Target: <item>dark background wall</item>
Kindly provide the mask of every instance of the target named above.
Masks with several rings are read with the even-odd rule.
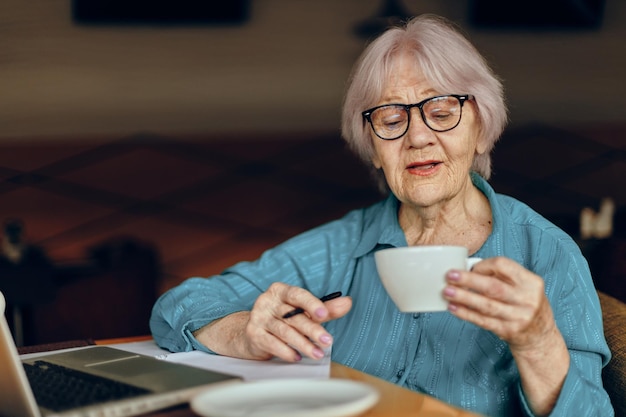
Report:
[[[199,134],[337,131],[339,123],[339,110],[345,82],[353,62],[364,47],[365,39],[355,34],[355,27],[380,12],[381,0],[250,0],[245,21],[239,24],[175,25],[86,25],[73,22],[71,0],[3,0],[0,9],[0,141],[21,138],[46,139],[122,135],[148,131],[167,134]],[[505,81],[513,123],[542,122],[552,123],[623,122],[626,64],[626,1],[607,0],[600,28],[532,29],[526,28],[478,27],[472,24],[473,9],[492,0],[406,0],[400,3],[409,14],[429,12],[444,15],[459,23]],[[589,3],[596,0],[549,0],[531,12],[538,16],[549,13],[545,4]],[[538,1],[509,1],[508,7],[530,7]]]

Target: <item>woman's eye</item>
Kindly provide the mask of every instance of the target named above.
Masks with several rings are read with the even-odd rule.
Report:
[[[434,113],[431,113],[430,118],[434,120],[441,121],[443,121],[451,117],[452,115],[451,113],[447,112],[438,112]]]
[[[405,122],[405,118],[400,114],[392,114],[382,118],[382,123],[385,127],[390,128],[397,127],[395,126],[400,126]]]
[[[388,128],[391,128],[402,125],[402,121],[396,118],[397,119],[386,120],[383,122],[384,126]]]

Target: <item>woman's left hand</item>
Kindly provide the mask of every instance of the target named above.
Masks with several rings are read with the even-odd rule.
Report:
[[[449,312],[462,319],[466,320],[494,333],[508,344],[520,372],[521,383],[531,407],[536,414],[541,415],[548,414],[553,408],[569,368],[569,353],[564,340],[556,325],[552,309],[545,292],[544,279],[510,259],[502,257],[494,257],[479,262],[469,271],[451,270],[446,276],[448,284],[444,291],[444,296],[449,302]]]
[[[509,344],[511,350],[540,349],[546,338],[555,328],[551,307],[544,291],[544,283],[543,279],[512,260],[502,257],[497,257],[484,260],[476,264],[471,271],[463,271],[451,270],[447,275],[448,286],[444,291],[444,296],[450,303],[449,310],[458,317],[473,323],[480,327],[493,332]]]

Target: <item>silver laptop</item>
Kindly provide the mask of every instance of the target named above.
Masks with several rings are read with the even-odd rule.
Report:
[[[111,416],[120,417],[136,415],[185,403],[192,397],[207,386],[239,379],[235,376],[174,363],[105,346],[93,346],[37,356],[22,360],[19,356],[4,314],[6,305],[4,295],[0,293],[0,417],[82,416]],[[48,381],[53,388],[63,388],[64,393],[39,393],[40,385],[48,385]],[[56,375],[59,370],[64,376]]]

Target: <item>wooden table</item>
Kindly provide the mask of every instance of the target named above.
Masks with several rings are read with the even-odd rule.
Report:
[[[331,378],[346,379],[363,382],[376,388],[380,394],[380,400],[373,408],[358,417],[403,417],[407,416],[424,417],[479,417],[478,415],[452,406],[427,395],[415,392],[362,372],[337,363],[331,362]],[[193,417],[197,415],[185,406],[153,413],[149,416],[160,417]],[[151,337],[146,337],[113,339],[96,341],[96,344],[108,345],[118,343],[125,343],[135,341],[147,340]]]
[[[331,365],[331,378],[338,378],[347,379],[364,382],[376,388],[380,394],[380,400],[372,409],[361,415],[364,417],[401,417],[405,416],[428,417],[477,417],[478,415],[452,406],[427,395],[415,392],[362,372],[334,362]]]
[[[378,378],[333,362],[331,366],[331,378],[349,379],[366,383],[376,388],[380,394],[380,401],[372,408],[358,417],[475,417],[479,417],[479,415],[456,408],[432,397],[403,388]],[[186,406],[164,410],[149,414],[149,417],[198,417]]]

